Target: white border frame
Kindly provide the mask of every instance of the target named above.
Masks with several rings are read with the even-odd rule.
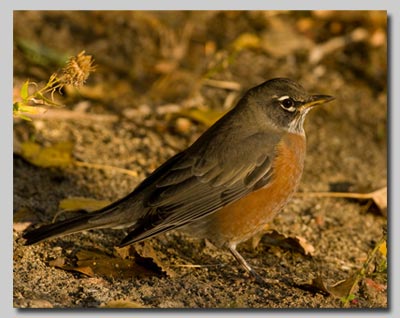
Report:
[[[21,0],[0,0],[0,29],[2,42],[0,48],[0,66],[2,82],[0,86],[0,147],[2,154],[0,158],[0,212],[1,226],[4,230],[0,231],[2,260],[0,264],[0,317],[158,317],[210,317],[232,316],[243,317],[243,315],[254,317],[332,317],[345,316],[349,318],[356,317],[397,317],[400,312],[399,291],[400,287],[399,274],[400,265],[399,248],[399,236],[395,230],[400,228],[399,195],[393,195],[399,188],[399,165],[392,165],[400,162],[399,148],[393,143],[400,132],[399,118],[399,104],[399,89],[392,89],[399,87],[399,58],[391,59],[399,55],[399,45],[400,15],[397,1],[381,0],[282,0],[278,1],[274,0],[229,0],[203,0],[198,3],[179,0],[147,0],[132,4],[122,0],[104,1],[94,1],[70,0],[66,3],[48,0],[25,1]],[[12,145],[12,118],[11,107],[12,103],[13,55],[13,46],[12,39],[14,10],[173,10],[300,10],[387,10],[389,18],[388,31],[389,36],[388,75],[388,143],[389,215],[389,232],[390,236],[389,249],[390,272],[389,299],[389,310],[287,310],[271,311],[267,310],[203,311],[177,310],[173,311],[135,310],[79,310],[21,310],[13,308],[12,295],[12,204],[13,200],[12,175],[13,168]]]

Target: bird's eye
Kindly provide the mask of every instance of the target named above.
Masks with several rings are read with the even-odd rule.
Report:
[[[294,112],[296,110],[295,103],[293,99],[287,96],[282,96],[284,97],[279,98],[280,104],[282,108],[290,112]]]

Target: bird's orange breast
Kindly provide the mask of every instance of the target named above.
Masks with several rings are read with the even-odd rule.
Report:
[[[235,245],[248,239],[263,229],[271,220],[287,203],[295,191],[299,183],[302,174],[305,152],[305,136],[296,134],[286,134],[278,144],[276,149],[277,153],[273,163],[273,175],[269,183],[263,187],[249,194],[243,198],[226,206],[209,217],[207,224],[206,236],[218,245]]]

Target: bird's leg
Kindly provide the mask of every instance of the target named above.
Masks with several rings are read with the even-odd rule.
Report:
[[[241,255],[236,249],[236,246],[230,246],[229,249],[232,254],[235,258],[246,270],[248,272],[252,275],[259,284],[265,284],[265,282],[263,278],[253,269]]]

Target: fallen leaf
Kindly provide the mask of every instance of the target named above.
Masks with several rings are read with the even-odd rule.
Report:
[[[368,268],[370,263],[376,258],[376,254],[382,247],[383,243],[386,243],[387,236],[385,231],[383,235],[373,249],[369,252],[368,258],[360,269],[353,273],[346,279],[329,286],[325,285],[320,277],[314,282],[319,288],[324,289],[332,295],[336,297],[341,298],[345,307],[354,299],[355,288],[356,289],[361,279],[364,279],[364,281],[367,285],[376,289],[377,290],[381,290],[386,289],[386,286],[378,283],[367,277],[366,278]]]
[[[155,251],[150,242],[146,241],[140,244],[135,244],[134,248],[136,252],[135,258],[136,262],[147,268],[151,268],[153,270],[158,270],[163,272],[170,277],[176,277],[176,271],[172,270],[170,264],[166,261],[162,261],[163,256],[161,252]],[[170,257],[166,256],[163,258],[167,259]]]
[[[78,272],[90,277],[94,277],[96,275],[95,274],[91,268],[87,266],[82,267],[80,266],[72,266],[66,265],[66,259],[63,257],[59,257],[54,260],[49,261],[49,265],[63,270],[70,271]]]
[[[85,275],[89,277],[94,277],[95,275],[95,273],[91,267],[87,266],[78,266],[76,267],[66,266],[61,268],[68,271],[73,271],[78,272]]]
[[[363,193],[341,192],[303,192],[305,193],[300,192],[296,193],[296,196],[301,197],[317,197],[340,198],[347,198],[352,199],[367,200],[369,199],[373,201],[383,215],[387,218],[387,187],[383,187],[375,191],[368,193]]]
[[[54,260],[49,261],[49,265],[53,267],[63,268],[65,265],[65,258],[63,257],[59,257]]]
[[[343,280],[342,280],[328,287],[329,292],[335,296],[341,298],[347,298],[352,294],[354,293],[354,289],[359,279],[359,273],[358,272],[351,274],[347,279]]]
[[[252,237],[250,241],[252,249],[255,250],[260,242],[262,238],[265,234],[266,233],[270,231],[270,227],[268,224],[264,226],[263,230]]]
[[[124,259],[113,257],[111,257],[104,253],[85,250],[82,250],[77,253],[78,262],[77,260],[78,269],[87,267],[91,269],[94,275],[98,275],[103,276],[117,278],[129,278],[134,276],[143,275],[147,276],[155,274],[140,266],[139,266],[131,259]]]
[[[377,190],[371,193],[370,194],[372,199],[376,205],[379,209],[382,214],[387,217],[387,187],[383,187],[383,188]]]
[[[59,258],[49,262],[49,265],[68,271],[78,272],[90,277],[101,276],[111,278],[120,278],[127,279],[140,276],[152,276],[156,273],[150,269],[149,269],[135,263],[134,259],[122,259],[118,257],[110,256],[102,252],[96,251],[81,250],[76,253],[77,260],[76,265],[65,265],[67,259],[63,258]]]
[[[91,198],[77,197],[69,197],[71,198],[64,199],[59,202],[59,207],[61,210],[70,211],[83,210],[89,212],[95,211],[100,209],[110,204],[111,202],[107,200],[96,200]]]
[[[307,242],[305,238],[299,236],[293,237],[289,237],[274,230],[264,234],[261,240],[264,244],[272,246],[278,246],[282,248],[287,249],[293,250],[300,253],[304,255],[308,255],[312,256],[315,251],[315,249],[311,244]]]
[[[326,295],[332,295],[339,298],[345,299],[349,299],[349,298],[353,291],[358,277],[357,273],[353,274],[345,280],[342,280],[332,285],[327,285],[323,280],[321,276],[319,275],[313,279],[311,283],[299,284],[296,286],[302,290],[306,290],[313,293],[320,293]]]
[[[37,166],[42,167],[56,167],[67,166],[72,164],[72,149],[73,145],[69,142],[62,142],[46,147],[42,146],[37,143],[29,141],[21,143],[21,156],[31,163]]]
[[[325,295],[329,295],[331,294],[327,287],[323,281],[321,276],[319,274],[317,277],[313,279],[311,283],[300,284],[296,286],[303,290],[305,290],[315,294],[318,293]]]
[[[121,247],[114,247],[114,255],[123,259],[125,259],[129,257],[134,255],[134,251],[133,253],[132,250],[133,246],[131,245],[127,245],[129,246]]]

